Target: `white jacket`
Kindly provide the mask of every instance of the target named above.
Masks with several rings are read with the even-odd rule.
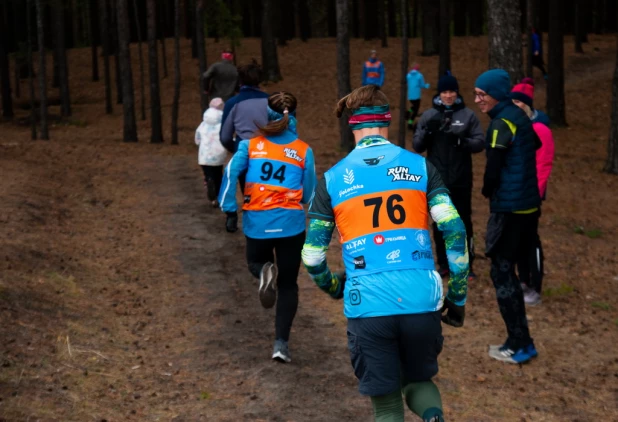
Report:
[[[227,157],[227,150],[221,145],[219,135],[221,127],[222,111],[214,108],[209,108],[204,112],[203,121],[197,129],[195,135],[195,144],[199,145],[198,160],[199,165],[217,166],[224,165]]]

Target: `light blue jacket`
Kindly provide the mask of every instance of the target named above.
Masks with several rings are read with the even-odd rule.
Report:
[[[407,74],[408,96],[408,100],[419,100],[421,97],[421,88],[430,89],[430,84],[426,83],[423,76],[420,72],[416,70],[412,70]]]

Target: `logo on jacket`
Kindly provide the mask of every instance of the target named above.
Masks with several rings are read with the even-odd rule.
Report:
[[[364,246],[366,243],[366,238],[362,238],[360,239],[351,241],[346,244],[345,248],[349,251],[354,249],[355,250],[360,246]]]
[[[355,177],[354,179],[354,174],[353,170],[348,170],[346,167],[346,172],[343,177],[345,183],[350,185],[354,183]]]
[[[427,249],[431,248],[430,240],[428,234],[424,231],[418,231],[415,236],[415,238],[419,246],[423,249]]]
[[[299,162],[303,161],[303,158],[299,156],[298,155],[297,150],[289,148],[284,148],[284,152],[287,158],[290,158],[295,160]]]
[[[386,260],[387,258],[388,263],[392,263],[401,262],[401,261],[397,259],[400,258],[401,252],[401,250],[399,249],[392,251],[386,255]]]
[[[380,245],[384,244],[385,240],[384,236],[380,234],[379,234],[374,237],[374,242],[376,245]]]
[[[264,143],[263,141],[259,141],[256,147],[259,151],[262,151],[264,148]]]
[[[421,259],[429,259],[433,260],[433,256],[431,252],[429,251],[421,251],[417,250],[413,252],[412,253],[412,258],[415,262]]]
[[[408,167],[400,166],[395,167],[387,169],[387,176],[391,176],[393,181],[404,181],[419,182],[423,177],[420,175],[411,174]]]
[[[355,269],[364,269],[366,268],[366,264],[364,256],[353,257],[353,262],[355,266]]]
[[[456,121],[452,123],[452,126],[464,126],[464,123],[459,121],[460,120],[456,120]]]
[[[377,165],[384,157],[384,155],[374,158],[368,158],[363,160],[367,165],[372,166]]]

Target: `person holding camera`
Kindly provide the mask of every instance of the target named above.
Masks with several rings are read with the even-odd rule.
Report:
[[[474,258],[474,248],[473,229],[471,217],[471,200],[473,179],[471,154],[484,151],[484,135],[479,120],[471,109],[466,106],[462,97],[459,93],[459,86],[456,78],[449,73],[440,78],[438,85],[438,93],[433,99],[433,108],[423,113],[419,121],[413,140],[414,150],[419,153],[427,151],[427,160],[436,167],[445,185],[449,191],[451,199],[466,227],[470,263],[469,280],[473,280],[475,276],[472,266]],[[449,270],[444,239],[434,222],[433,228],[439,272],[442,277],[449,275]]]

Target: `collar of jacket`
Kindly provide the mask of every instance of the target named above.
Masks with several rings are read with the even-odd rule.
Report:
[[[390,144],[389,140],[379,135],[368,135],[360,140],[357,144],[355,148],[360,149],[380,145]]]
[[[502,101],[501,101],[488,112],[489,117],[493,119],[501,112],[510,104],[514,106],[511,99],[506,99]]]
[[[446,108],[446,107],[442,102],[440,98],[440,94],[436,94],[433,99],[432,104],[433,102],[433,107],[439,111],[442,112],[447,109]],[[459,93],[458,96],[451,108],[453,111],[457,111],[465,108],[465,103],[462,96]]]

